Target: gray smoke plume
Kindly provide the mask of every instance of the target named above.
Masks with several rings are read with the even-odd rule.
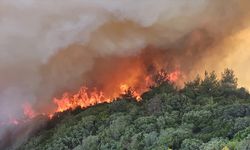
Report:
[[[23,118],[22,105],[28,101],[38,113],[44,113],[54,110],[51,99],[55,96],[59,96],[65,91],[73,91],[79,88],[82,84],[99,85],[105,84],[106,76],[117,74],[112,70],[119,70],[127,60],[138,58],[148,65],[156,59],[171,68],[179,67],[183,74],[183,80],[191,79],[193,75],[206,68],[211,69],[218,69],[213,66],[218,66],[226,67],[225,63],[220,64],[224,59],[229,58],[234,49],[226,49],[229,39],[236,34],[249,27],[248,19],[250,11],[250,0],[244,0],[175,0],[120,0],[70,0],[45,0],[41,1],[33,0],[0,0],[0,115],[0,123],[13,118]],[[0,128],[0,138],[5,129]]]

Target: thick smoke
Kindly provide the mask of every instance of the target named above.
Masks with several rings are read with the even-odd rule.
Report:
[[[0,97],[0,121],[5,121],[11,118],[22,117],[22,105],[27,101],[39,112],[49,111],[54,108],[51,104],[51,97],[59,96],[65,91],[74,91],[84,84],[102,85],[109,75],[117,76],[114,71],[122,67],[129,62],[136,63],[138,60],[147,66],[157,58],[158,63],[162,63],[171,69],[178,67],[183,73],[183,80],[189,79],[201,70],[208,69],[218,69],[213,66],[225,66],[225,63],[220,64],[224,59],[229,58],[234,49],[225,49],[235,34],[248,27],[247,19],[249,15],[250,0],[175,0],[125,0],[121,1],[113,0],[100,1],[96,0],[45,0],[41,1],[33,0],[0,0]],[[0,137],[2,132],[0,128]]]

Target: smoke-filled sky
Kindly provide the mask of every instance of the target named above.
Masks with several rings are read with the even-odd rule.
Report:
[[[206,69],[211,70],[223,71],[223,68],[229,67],[235,70],[241,85],[250,87],[250,71],[247,67],[250,63],[250,29],[249,22],[250,0],[149,0],[57,0],[0,0],[0,115],[0,121],[13,116],[19,116],[24,103],[28,102],[40,109],[44,108],[49,105],[53,96],[59,95],[64,91],[78,89],[84,82],[103,82],[101,81],[93,81],[99,78],[87,76],[95,74],[96,68],[99,68],[100,80],[104,71],[109,72],[109,70],[100,71],[100,64],[107,63],[106,59],[110,60],[108,64],[111,69],[113,64],[119,64],[119,58],[127,58],[147,55],[152,58],[160,56],[171,66],[178,66],[184,75],[183,79],[190,79],[196,74],[202,72]]]

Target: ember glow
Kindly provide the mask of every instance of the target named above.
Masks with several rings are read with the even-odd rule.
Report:
[[[110,102],[110,99],[106,97],[105,96],[103,92],[95,90],[91,91],[86,87],[82,87],[76,94],[73,94],[65,93],[61,99],[57,99],[56,97],[53,101],[57,106],[56,112],[62,112],[69,109],[74,109],[77,107],[85,108],[96,104],[106,102]]]
[[[200,0],[177,1],[169,0],[111,0],[107,2],[96,0],[75,0],[71,1],[63,0],[58,1],[44,0],[40,1],[34,0],[0,0],[0,73],[0,124],[21,124],[22,120],[34,119],[40,114],[51,117],[55,113],[78,107],[85,108],[101,103],[108,103],[129,91],[137,101],[141,100],[140,95],[149,89],[155,80],[153,76],[157,71],[161,76],[158,80],[168,80],[180,87],[186,81],[192,80],[197,74],[214,70],[218,73],[228,67],[236,70],[236,74],[242,79],[239,83],[246,84],[250,73],[245,67],[249,64],[249,31],[242,31],[250,26],[249,18],[250,14],[250,0]],[[239,45],[243,45],[242,51],[238,52]],[[228,66],[227,58],[233,64]],[[0,133],[5,132],[5,128],[1,128]],[[161,69],[168,70],[166,75]],[[0,135],[0,139],[5,138]]]
[[[28,103],[26,102],[23,106],[23,111],[24,115],[31,119],[35,117],[37,115],[32,108],[32,106]]]
[[[54,114],[55,113],[62,112],[70,109],[73,110],[78,107],[83,108],[81,109],[86,108],[97,104],[104,103],[110,103],[118,97],[125,94],[129,93],[135,100],[140,101],[141,99],[141,94],[149,90],[149,87],[154,85],[155,83],[153,76],[156,74],[152,74],[148,75],[141,75],[145,78],[143,78],[138,85],[138,82],[131,82],[131,81],[135,81],[134,76],[128,77],[128,79],[122,81],[130,81],[130,82],[126,83],[122,83],[114,87],[120,87],[117,89],[109,89],[109,93],[105,93],[102,89],[94,88],[91,89],[86,86],[82,86],[76,93],[65,92],[62,96],[61,98],[54,98],[52,102],[56,105],[56,109],[49,113],[47,115],[49,118],[53,118]],[[158,70],[156,73],[161,76],[162,79],[171,83],[174,83],[179,79],[180,75],[180,71],[176,70],[170,73],[164,72],[164,70]],[[25,103],[23,106],[23,112],[26,117],[26,119],[31,119],[38,115],[33,109],[29,103]],[[8,122],[11,124],[15,124],[16,125],[20,123],[15,119],[12,119]],[[43,115],[45,114],[46,116],[46,111]],[[24,121],[23,119],[22,122]]]
[[[55,112],[62,112],[66,110],[72,109],[72,110],[78,107],[82,108],[86,108],[97,104],[104,103],[110,103],[122,94],[127,94],[125,93],[130,92],[131,96],[133,96],[137,101],[141,100],[141,99],[140,95],[148,90],[148,88],[154,84],[154,81],[148,76],[147,76],[144,81],[140,81],[144,84],[141,84],[139,88],[135,89],[134,87],[138,87],[138,85],[124,84],[124,83],[119,85],[120,89],[114,89],[113,92],[112,92],[108,94],[102,91],[95,88],[92,90],[84,86],[80,88],[80,90],[74,94],[67,93],[64,93],[62,97],[58,99],[59,98],[54,98],[53,102],[57,105],[57,110],[56,108]],[[159,71],[159,75],[160,75],[165,78],[163,79],[170,82],[175,82],[177,81],[179,76],[180,76],[180,71],[178,70],[168,74],[165,74],[161,71]],[[53,117],[53,112],[52,115]],[[51,119],[51,114],[50,117]]]
[[[27,102],[25,103],[24,103],[22,107],[23,111],[23,117],[21,118],[16,118],[10,115],[9,116],[7,120],[8,121],[0,122],[0,126],[3,125],[3,126],[14,125],[19,125],[20,123],[24,123],[30,120],[38,115],[33,109],[31,105]]]
[[[3,126],[14,125],[18,125],[20,123],[17,119],[13,118],[10,117],[7,121],[3,122],[0,122],[0,127]]]

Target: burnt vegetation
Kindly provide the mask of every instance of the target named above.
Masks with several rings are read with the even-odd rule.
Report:
[[[168,149],[195,150],[235,150],[250,150],[250,96],[248,91],[244,88],[238,88],[237,79],[232,70],[226,69],[222,74],[220,81],[214,72],[206,73],[204,78],[197,77],[192,81],[186,83],[182,89],[177,89],[172,83],[163,81],[160,76],[156,77],[157,82],[157,86],[153,86],[150,91],[143,94],[141,102],[136,102],[131,93],[134,90],[130,90],[125,94],[121,95],[117,100],[109,104],[99,104],[84,110],[79,109],[71,110],[58,114],[48,123],[47,127],[42,130],[17,149],[22,150],[66,150],[70,149],[79,150],[114,150],[118,149],[125,150],[147,149],[164,150]]]

